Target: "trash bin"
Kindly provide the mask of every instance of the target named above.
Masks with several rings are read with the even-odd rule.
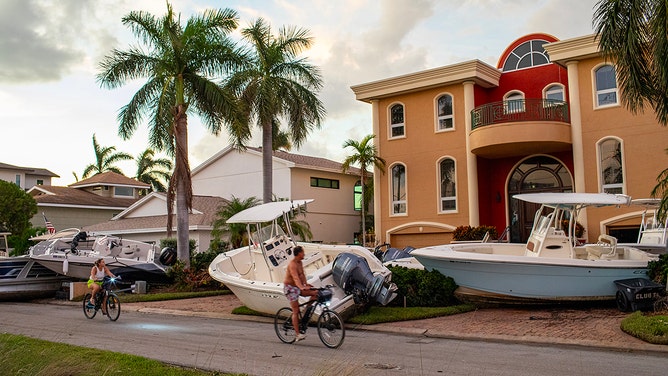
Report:
[[[663,285],[657,283],[645,278],[634,278],[630,279],[620,280],[613,281],[617,287],[616,300],[618,309],[623,312],[642,310],[649,310],[653,308],[654,301],[665,293],[665,289]]]

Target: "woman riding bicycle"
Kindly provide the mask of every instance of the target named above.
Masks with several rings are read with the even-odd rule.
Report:
[[[312,286],[307,283],[302,263],[304,256],[304,249],[300,246],[296,246],[293,250],[294,257],[289,263],[286,270],[286,274],[284,282],[284,293],[288,299],[292,310],[292,320],[294,328],[299,328],[299,296],[311,296],[311,301],[315,301],[318,291],[316,290],[311,290]],[[297,330],[295,341],[303,340],[307,337]]]
[[[108,276],[115,279],[115,276],[109,269],[105,264],[104,258],[98,258],[94,263],[94,265],[91,269],[90,279],[88,280],[87,285],[92,291],[92,295],[90,300],[88,303],[92,309],[95,305],[95,298],[102,288],[103,280],[105,276]],[[104,308],[103,311],[104,314]]]

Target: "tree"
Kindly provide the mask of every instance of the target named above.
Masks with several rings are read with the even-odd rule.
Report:
[[[96,160],[95,163],[89,164],[85,169],[82,175],[82,179],[85,179],[91,176],[110,171],[123,175],[123,172],[119,168],[115,166],[115,163],[122,161],[134,159],[130,154],[122,152],[116,152],[115,146],[103,147],[99,145],[94,134],[92,138],[95,156]]]
[[[140,181],[151,185],[153,191],[160,192],[165,192],[166,188],[164,183],[169,181],[171,174],[172,164],[171,160],[164,158],[154,158],[155,154],[154,150],[149,148],[136,157],[137,167],[135,178]]]
[[[227,84],[238,95],[246,124],[241,124],[234,134],[237,146],[242,149],[251,136],[251,121],[256,121],[262,132],[263,203],[272,202],[272,162],[273,138],[272,125],[279,118],[286,118],[288,122],[288,132],[294,146],[299,147],[312,129],[320,127],[320,123],[325,114],[324,106],[315,94],[323,86],[319,69],[308,63],[305,58],[297,58],[298,54],[311,46],[312,40],[308,30],[291,27],[281,27],[278,36],[272,35],[270,25],[261,18],[242,31],[243,38],[251,44],[253,52],[250,66],[233,74]]]
[[[224,202],[218,209],[213,223],[212,238],[212,242],[219,242],[223,236],[228,237],[231,245],[233,249],[240,248],[247,237],[246,225],[242,223],[227,223],[227,220],[236,214],[242,211],[255,206],[262,202],[256,197],[250,197],[244,200],[232,196],[232,200]]]
[[[661,172],[657,178],[657,185],[653,189],[651,193],[651,197],[659,197],[661,200],[659,207],[657,210],[657,219],[661,222],[665,221],[666,217],[668,214],[668,167]],[[666,149],[667,154],[668,153],[668,149]]]
[[[0,180],[0,232],[10,232],[15,235],[22,235],[31,225],[30,219],[38,212],[37,205],[34,199],[16,184]]]
[[[214,135],[219,135],[223,123],[234,133],[234,124],[238,122],[236,98],[216,81],[246,62],[245,57],[227,35],[238,26],[237,12],[229,9],[207,10],[202,14],[191,17],[184,27],[180,24],[180,15],[174,15],[171,5],[167,2],[167,13],[160,19],[146,12],[131,12],[121,20],[139,39],[142,45],[130,47],[127,51],[114,50],[99,63],[101,71],[97,78],[102,87],[113,89],[122,86],[128,81],[146,77],[147,81],[121,110],[119,114],[119,135],[124,139],[130,138],[145,115],[151,115],[149,121],[149,145],[157,151],[166,151],[174,160],[174,170],[167,188],[168,236],[171,236],[173,206],[176,201],[177,243],[178,258],[189,268],[189,221],[188,214],[192,208],[192,187],[188,155],[188,113],[198,114],[207,129]]]
[[[599,48],[606,57],[614,62],[619,83],[622,103],[633,113],[643,112],[647,102],[654,110],[658,121],[663,126],[668,125],[668,5],[665,1],[657,0],[638,1],[630,0],[599,0],[594,15],[595,30],[599,39]],[[658,214],[665,216],[668,211],[668,171],[664,170],[657,178],[658,183],[651,193],[653,197],[660,195],[662,199]]]
[[[346,140],[343,145],[343,149],[351,147],[354,153],[345,158],[342,165],[342,172],[347,172],[353,164],[360,165],[360,181],[362,189],[361,217],[362,229],[362,244],[365,245],[365,236],[366,232],[365,225],[366,220],[365,211],[367,197],[365,193],[366,177],[368,173],[366,168],[375,167],[384,174],[386,161],[377,154],[377,150],[373,142],[375,135],[367,135],[360,142],[350,139]]]

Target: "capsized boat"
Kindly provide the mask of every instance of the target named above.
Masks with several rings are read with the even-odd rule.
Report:
[[[668,216],[662,223],[657,216],[657,211],[662,201],[657,198],[647,198],[645,199],[633,199],[631,202],[632,205],[643,207],[643,211],[637,241],[636,243],[624,243],[625,246],[631,246],[651,253],[660,254],[668,253]]]
[[[302,261],[308,282],[315,287],[333,285],[333,297],[329,308],[345,315],[356,305],[377,302],[384,305],[396,297],[396,286],[391,281],[391,273],[367,248],[350,245],[335,245],[294,241],[290,225],[290,218],[294,211],[302,211],[311,200],[297,200],[273,202],[259,205],[240,212],[230,218],[227,222],[246,224],[249,237],[248,245],[218,255],[209,266],[209,274],[216,280],[222,283],[234,293],[245,306],[256,311],[267,314],[275,314],[279,309],[288,305],[288,301],[283,292],[287,264],[293,257],[292,250],[297,244],[304,248],[305,257]],[[285,228],[278,223],[282,217]]]
[[[79,279],[88,279],[95,260],[103,258],[108,268],[116,275],[121,275],[124,281],[129,282],[139,280],[156,283],[167,282],[166,269],[170,263],[166,260],[175,261],[175,255],[172,249],[166,248],[159,252],[157,244],[125,239],[115,236],[90,234],[73,228],[63,230],[51,235],[44,236],[43,240],[31,247],[29,251],[29,257],[45,267],[57,273]]]
[[[63,283],[71,279],[44,267],[28,257],[24,256],[6,257],[0,257],[0,300],[24,300],[48,297],[53,297],[61,288]]]
[[[458,295],[480,300],[511,303],[553,303],[557,302],[610,300],[615,299],[617,290],[614,281],[635,278],[646,277],[648,261],[656,260],[658,256],[633,247],[619,245],[614,237],[602,234],[596,244],[577,245],[577,240],[568,234],[574,234],[579,211],[591,207],[629,205],[630,197],[622,195],[575,193],[536,193],[514,195],[516,199],[541,205],[535,216],[531,233],[526,244],[510,243],[489,243],[449,244],[415,249],[410,253],[428,270],[434,269],[447,276],[452,277],[458,286]],[[569,227],[563,228],[564,219]]]

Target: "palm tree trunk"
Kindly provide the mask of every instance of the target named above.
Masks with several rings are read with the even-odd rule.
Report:
[[[177,232],[177,253],[178,259],[184,263],[186,268],[190,268],[189,231],[189,211],[192,205],[192,189],[190,171],[188,158],[187,116],[182,105],[179,105],[175,115],[175,128],[174,132],[176,145],[175,156],[175,169],[174,174],[177,179],[176,184],[176,210]]]
[[[262,124],[262,156],[263,178],[263,203],[268,203],[272,201],[273,176],[272,165],[272,138],[273,140],[271,121],[268,121]]]

